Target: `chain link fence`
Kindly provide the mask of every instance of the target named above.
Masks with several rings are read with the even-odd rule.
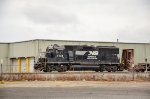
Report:
[[[35,71],[33,65],[34,67],[34,64],[31,64],[27,72],[26,65],[21,65],[20,71],[19,73],[18,66],[19,65],[13,65],[15,66],[9,65],[1,65],[0,72],[0,76],[1,80],[8,80],[6,81],[15,80],[43,80],[58,80],[77,81],[81,80],[94,81],[138,81],[150,81],[150,72],[144,73],[138,72],[140,73],[134,72],[115,72],[85,72],[81,71],[75,72],[76,71],[62,72],[48,72],[50,73],[39,72]],[[31,66],[32,65],[32,68]]]

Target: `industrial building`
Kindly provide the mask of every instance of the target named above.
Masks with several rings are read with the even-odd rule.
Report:
[[[134,64],[143,63],[144,63],[146,58],[148,63],[150,63],[150,43],[133,43],[115,42],[106,42],[88,41],[78,41],[60,40],[54,40],[38,39],[34,39],[36,40],[23,41],[19,42],[5,43],[0,43],[0,58],[2,62],[2,68],[3,72],[8,73],[24,73],[35,72],[33,66],[34,68],[34,64],[37,60],[40,54],[40,52],[45,52],[47,46],[55,44],[62,45],[86,45],[103,46],[114,46],[119,47],[119,57],[121,60],[122,54],[122,50],[125,49],[134,49]]]

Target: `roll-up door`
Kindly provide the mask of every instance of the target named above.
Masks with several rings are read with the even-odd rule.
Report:
[[[26,59],[25,58],[21,58],[21,73],[25,73],[26,71]]]
[[[34,57],[30,57],[29,60],[30,58],[30,65],[29,72],[34,72]]]
[[[18,60],[15,58],[13,58],[11,59],[12,63],[12,71],[13,73],[17,73],[18,71]]]

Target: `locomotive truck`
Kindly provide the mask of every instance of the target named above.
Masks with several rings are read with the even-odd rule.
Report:
[[[134,54],[134,50],[132,49],[124,49],[122,53],[122,59],[120,64],[120,60],[118,57],[119,52],[119,48],[118,48],[114,46],[96,46],[78,45],[66,45],[60,46],[56,44],[53,45],[51,45],[46,48],[46,52],[41,52],[40,57],[39,57],[37,62],[34,66],[34,69],[46,72],[58,71],[59,72],[82,70],[90,70],[98,72],[100,71],[101,72],[105,71],[112,72],[127,70],[129,70],[133,69],[132,65],[134,64],[133,58]],[[137,66],[135,67],[136,71],[143,71],[143,67],[141,66]],[[150,65],[148,65],[148,70],[150,69]],[[43,55],[45,56],[42,56]]]

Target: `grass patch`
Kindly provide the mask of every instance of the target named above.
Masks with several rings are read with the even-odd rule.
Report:
[[[5,84],[4,81],[0,81],[0,84]]]
[[[128,81],[132,81],[133,79],[133,78],[132,74],[116,74],[118,73],[110,74],[105,73],[103,74],[99,73],[98,75],[98,73],[94,74],[89,73],[73,74],[34,74],[30,73],[32,74],[13,74],[11,75],[7,74],[3,75],[3,80],[6,81],[126,81],[124,82]],[[134,80],[137,81],[150,81],[150,76],[148,73],[147,75],[143,74],[135,74],[134,76]],[[3,84],[3,82],[0,82],[0,84]]]

